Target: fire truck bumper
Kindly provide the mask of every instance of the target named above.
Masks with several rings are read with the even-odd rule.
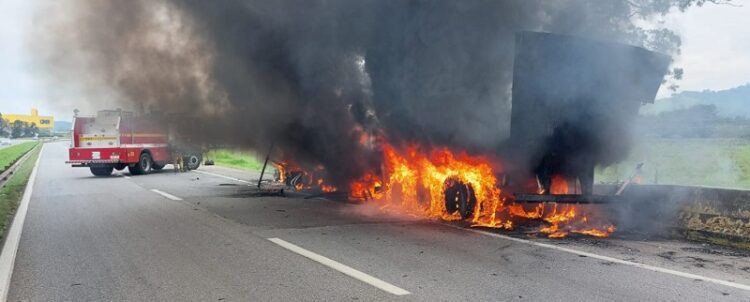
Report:
[[[122,162],[118,159],[109,159],[105,160],[69,160],[64,163],[68,164],[72,164],[75,167],[85,167],[89,166],[93,164],[115,164],[120,163]]]

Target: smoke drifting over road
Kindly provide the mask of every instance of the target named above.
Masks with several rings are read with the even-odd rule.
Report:
[[[665,30],[643,30],[633,24],[636,17],[665,12],[654,8],[644,13],[624,1],[321,1],[218,1],[138,0],[126,1],[70,0],[56,2],[40,14],[38,33],[34,46],[46,67],[51,82],[80,91],[92,108],[109,106],[105,99],[138,111],[162,111],[188,114],[201,129],[193,135],[205,142],[239,145],[264,150],[274,140],[278,151],[306,165],[325,165],[332,183],[343,183],[360,175],[379,159],[360,143],[361,132],[383,132],[392,143],[414,142],[426,145],[454,147],[482,153],[493,149],[508,136],[510,121],[510,92],[513,69],[514,34],[521,30],[553,32],[633,44],[674,55],[679,47],[679,38]],[[651,1],[633,1],[646,5]]]

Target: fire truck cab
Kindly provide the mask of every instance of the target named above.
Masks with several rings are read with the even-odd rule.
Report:
[[[166,165],[173,162],[173,156],[177,154],[182,157],[186,167],[190,169],[196,169],[200,164],[202,157],[200,152],[179,150],[174,148],[169,136],[165,120],[156,116],[136,116],[131,112],[119,110],[99,110],[96,116],[75,116],[73,123],[73,128],[68,163],[76,167],[88,167],[95,176],[108,176],[115,170],[122,170],[127,167],[132,175],[146,174],[154,170],[160,170]]]

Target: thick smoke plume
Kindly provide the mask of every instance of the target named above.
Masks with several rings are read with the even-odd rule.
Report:
[[[362,133],[384,133],[393,144],[412,142],[428,146],[445,146],[477,152],[493,151],[508,135],[510,124],[510,95],[513,67],[514,35],[519,30],[546,31],[638,45],[673,55],[679,49],[679,37],[664,29],[644,30],[633,24],[638,19],[666,12],[670,6],[656,8],[649,6],[653,1],[530,1],[415,1],[285,0],[279,1],[71,0],[56,1],[41,12],[34,46],[52,83],[79,93],[91,111],[113,105],[142,112],[159,111],[183,114],[191,119],[191,136],[205,143],[235,145],[263,151],[274,141],[277,152],[308,166],[326,166],[331,182],[342,184],[377,164],[376,156],[359,142]]]

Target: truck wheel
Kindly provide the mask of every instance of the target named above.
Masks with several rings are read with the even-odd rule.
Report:
[[[107,166],[93,167],[93,165],[90,169],[91,173],[96,176],[108,176],[112,174],[114,167],[112,166]]]
[[[458,211],[463,220],[472,216],[476,205],[476,198],[472,186],[456,178],[450,177],[452,178],[447,179],[444,186],[445,187],[444,194],[446,211],[451,214]]]
[[[142,153],[139,159],[139,162],[133,165],[129,165],[128,168],[132,175],[140,175],[149,173],[152,167],[153,163],[151,157],[149,153]]]
[[[183,161],[185,165],[188,170],[193,170],[197,169],[200,165],[202,160],[202,156],[197,154],[191,154],[183,158]]]
[[[120,171],[124,170],[127,166],[126,164],[116,164],[114,167],[115,170]]]

